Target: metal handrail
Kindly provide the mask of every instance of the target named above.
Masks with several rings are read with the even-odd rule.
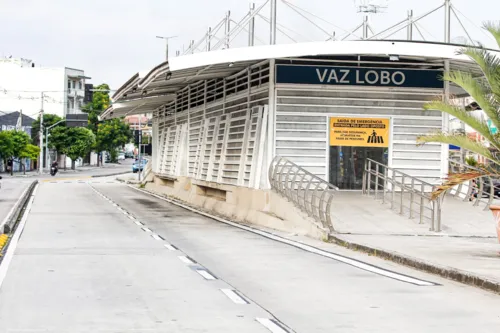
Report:
[[[331,207],[335,192],[339,190],[337,187],[327,182],[287,159],[287,158],[276,156],[271,163],[268,173],[271,188],[285,197],[310,216],[319,222],[332,233],[334,231],[331,214]]]
[[[485,204],[484,210],[488,210],[494,199],[499,199],[495,195],[495,186],[492,177],[486,175],[478,178],[476,181],[470,179],[465,187],[465,183],[459,184],[456,188],[448,191],[456,198],[463,196],[463,201],[473,201],[473,206],[478,206],[481,202]],[[462,173],[468,171],[483,172],[482,170],[461,162],[449,159],[449,173]],[[489,183],[489,191],[484,191],[484,187],[485,183]],[[486,201],[482,199],[486,196]],[[455,193],[452,194],[453,190]]]
[[[386,196],[389,195],[391,209],[399,208],[399,214],[404,215],[407,211],[409,214],[409,218],[412,219],[417,215],[419,219],[419,223],[423,224],[426,218],[430,220],[430,230],[440,232],[441,230],[441,206],[444,195],[433,201],[431,195],[438,185],[427,182],[403,172],[371,159],[366,159],[364,169],[362,190],[364,195],[371,195],[372,189],[376,200],[381,192],[382,194],[382,202],[385,203],[387,199]],[[396,204],[396,195],[399,195],[399,199]]]

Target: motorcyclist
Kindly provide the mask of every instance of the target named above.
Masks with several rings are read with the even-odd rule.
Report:
[[[53,173],[53,174],[57,173],[58,169],[58,163],[59,162],[55,161],[51,164],[51,169],[53,169],[53,171],[51,170]]]

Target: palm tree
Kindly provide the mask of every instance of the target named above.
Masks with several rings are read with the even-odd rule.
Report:
[[[468,111],[452,102],[446,102],[435,100],[424,105],[425,110],[438,110],[459,119],[485,138],[490,144],[489,148],[482,143],[475,141],[463,134],[454,134],[439,132],[420,137],[416,140],[422,144],[432,142],[456,145],[462,148],[483,156],[492,162],[487,166],[468,172],[450,174],[448,178],[433,194],[434,199],[438,197],[444,192],[458,184],[475,179],[488,176],[500,178],[500,153],[500,134],[492,134],[487,122],[474,116]],[[496,128],[500,128],[500,58],[490,51],[483,47],[467,47],[461,52],[470,57],[482,70],[483,76],[478,78],[469,73],[458,71],[451,71],[443,74],[443,80],[456,84],[465,90],[475,101]],[[488,23],[483,27],[492,34],[500,49],[500,24]]]

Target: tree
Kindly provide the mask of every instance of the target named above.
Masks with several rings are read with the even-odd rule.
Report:
[[[131,141],[133,135],[131,130],[128,124],[123,121],[123,119],[112,119],[106,121],[99,124],[98,127],[96,142],[96,147],[98,151],[109,151],[111,156],[111,161],[116,163],[117,157],[117,148],[122,147]]]
[[[63,127],[57,127],[52,132],[48,144],[55,148],[58,152],[67,155],[72,161],[71,169],[75,170],[75,163],[77,159],[85,156],[89,152],[95,144],[95,136],[90,129],[78,127],[73,128]]]
[[[88,114],[88,128],[95,134],[97,134],[97,126],[99,122],[98,117],[102,112],[108,108],[111,103],[109,95],[110,87],[106,84],[102,84],[94,88],[97,90],[93,93],[93,97],[92,102],[85,105],[82,109],[82,111]]]
[[[22,167],[25,173],[25,164],[22,160],[26,158],[32,159],[36,159],[39,154],[39,148],[31,144],[31,139],[27,133],[23,131],[12,130],[8,131],[0,132],[0,152],[4,161],[9,158],[11,158],[18,161]],[[13,171],[13,168],[11,168],[11,175]]]
[[[458,184],[487,176],[500,177],[500,134],[493,134],[490,130],[487,121],[475,117],[467,110],[451,102],[436,101],[425,104],[424,109],[429,110],[437,110],[450,115],[460,120],[472,128],[489,142],[489,147],[462,134],[452,134],[440,132],[417,138],[420,143],[434,142],[455,145],[487,158],[491,163],[476,170],[448,175],[448,179],[433,193],[433,199],[437,198],[444,192]],[[491,52],[483,47],[478,48],[468,47],[461,51],[468,56],[482,69],[483,77],[478,78],[467,72],[457,71],[451,71],[444,74],[443,79],[462,87],[475,101],[496,128],[500,128],[500,59]],[[500,48],[500,25],[489,23],[483,27],[493,35]]]
[[[13,148],[14,146],[12,138],[10,131],[0,131],[0,156],[3,160],[3,164],[7,166],[7,159],[11,157],[13,154]]]
[[[53,125],[58,122],[62,120],[62,118],[57,115],[53,114],[44,114],[43,121],[43,127],[44,129]],[[34,143],[39,143],[40,118],[39,116],[32,124],[31,135],[31,137]],[[64,126],[66,125],[62,122],[59,126]]]

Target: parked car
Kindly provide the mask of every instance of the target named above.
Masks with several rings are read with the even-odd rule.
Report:
[[[134,154],[133,151],[129,151],[125,152],[125,158],[134,158]]]
[[[132,168],[133,173],[137,173],[138,171],[142,171],[144,167],[148,162],[148,160],[146,159],[142,159],[142,163],[138,163],[140,162],[138,160],[133,163]]]
[[[118,155],[118,158],[116,159],[121,160],[125,160],[126,156],[125,158],[125,153],[120,152]]]

